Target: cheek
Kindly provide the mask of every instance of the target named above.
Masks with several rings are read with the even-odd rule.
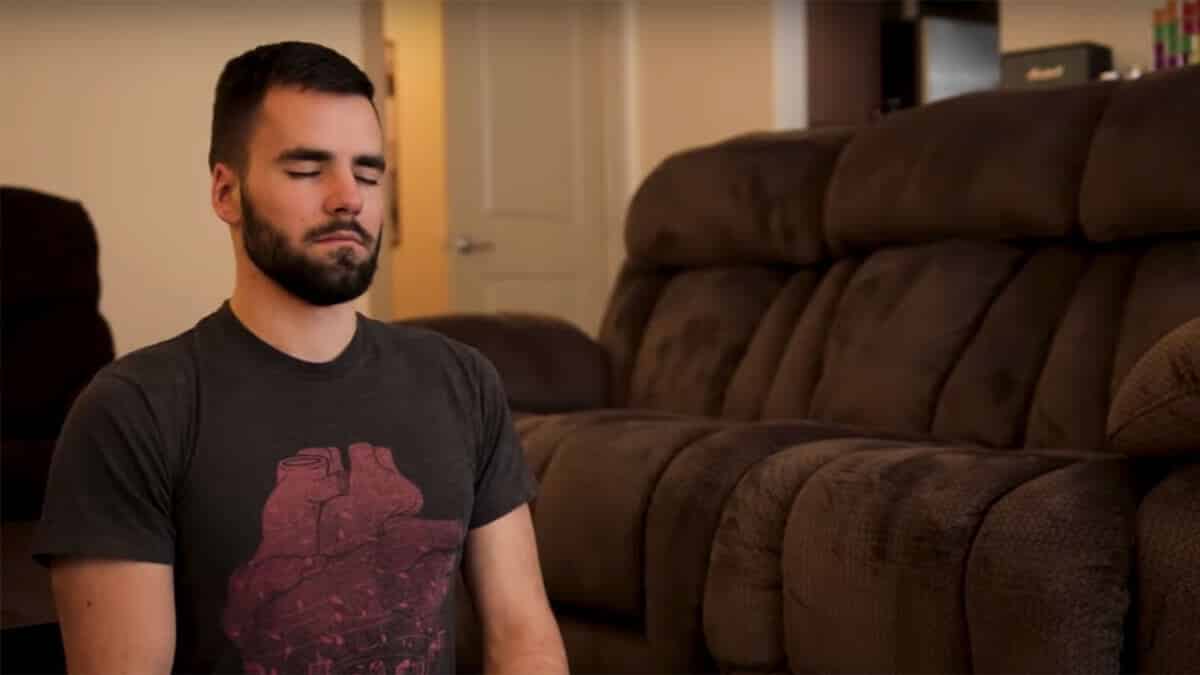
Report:
[[[304,186],[303,181],[294,181],[285,179],[270,181],[254,186],[250,192],[256,212],[260,217],[285,230],[292,230],[302,227],[309,227],[319,223],[322,218],[320,192]]]
[[[364,194],[363,208],[359,218],[360,223],[366,227],[376,232],[381,229],[386,205],[386,194],[384,190],[380,189],[374,189]]]

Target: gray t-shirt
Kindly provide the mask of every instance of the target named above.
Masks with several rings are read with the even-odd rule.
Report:
[[[34,549],[38,561],[69,555],[149,561],[174,565],[177,636],[175,673],[448,673],[454,671],[454,584],[466,532],[506,514],[532,498],[536,486],[517,441],[500,379],[491,364],[475,350],[423,329],[381,323],[360,316],[354,340],[334,361],[318,364],[299,361],[262,342],[237,320],[227,303],[183,335],[125,356],[101,371],[76,402],[59,438]]]

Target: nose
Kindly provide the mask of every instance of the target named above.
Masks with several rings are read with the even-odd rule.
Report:
[[[325,209],[330,215],[341,216],[357,216],[363,208],[363,198],[361,187],[351,170],[347,169],[328,173],[329,181],[325,204]]]

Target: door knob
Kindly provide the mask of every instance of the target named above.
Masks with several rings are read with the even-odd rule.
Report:
[[[460,234],[452,238],[450,247],[459,255],[469,255],[494,249],[495,243],[488,241],[480,241],[466,235]]]

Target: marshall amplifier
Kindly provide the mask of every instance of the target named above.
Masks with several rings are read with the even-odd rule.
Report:
[[[1031,89],[1084,83],[1099,79],[1100,75],[1112,68],[1111,48],[1095,43],[1084,42],[1004,53],[1001,57],[1001,76],[1000,89]]]

